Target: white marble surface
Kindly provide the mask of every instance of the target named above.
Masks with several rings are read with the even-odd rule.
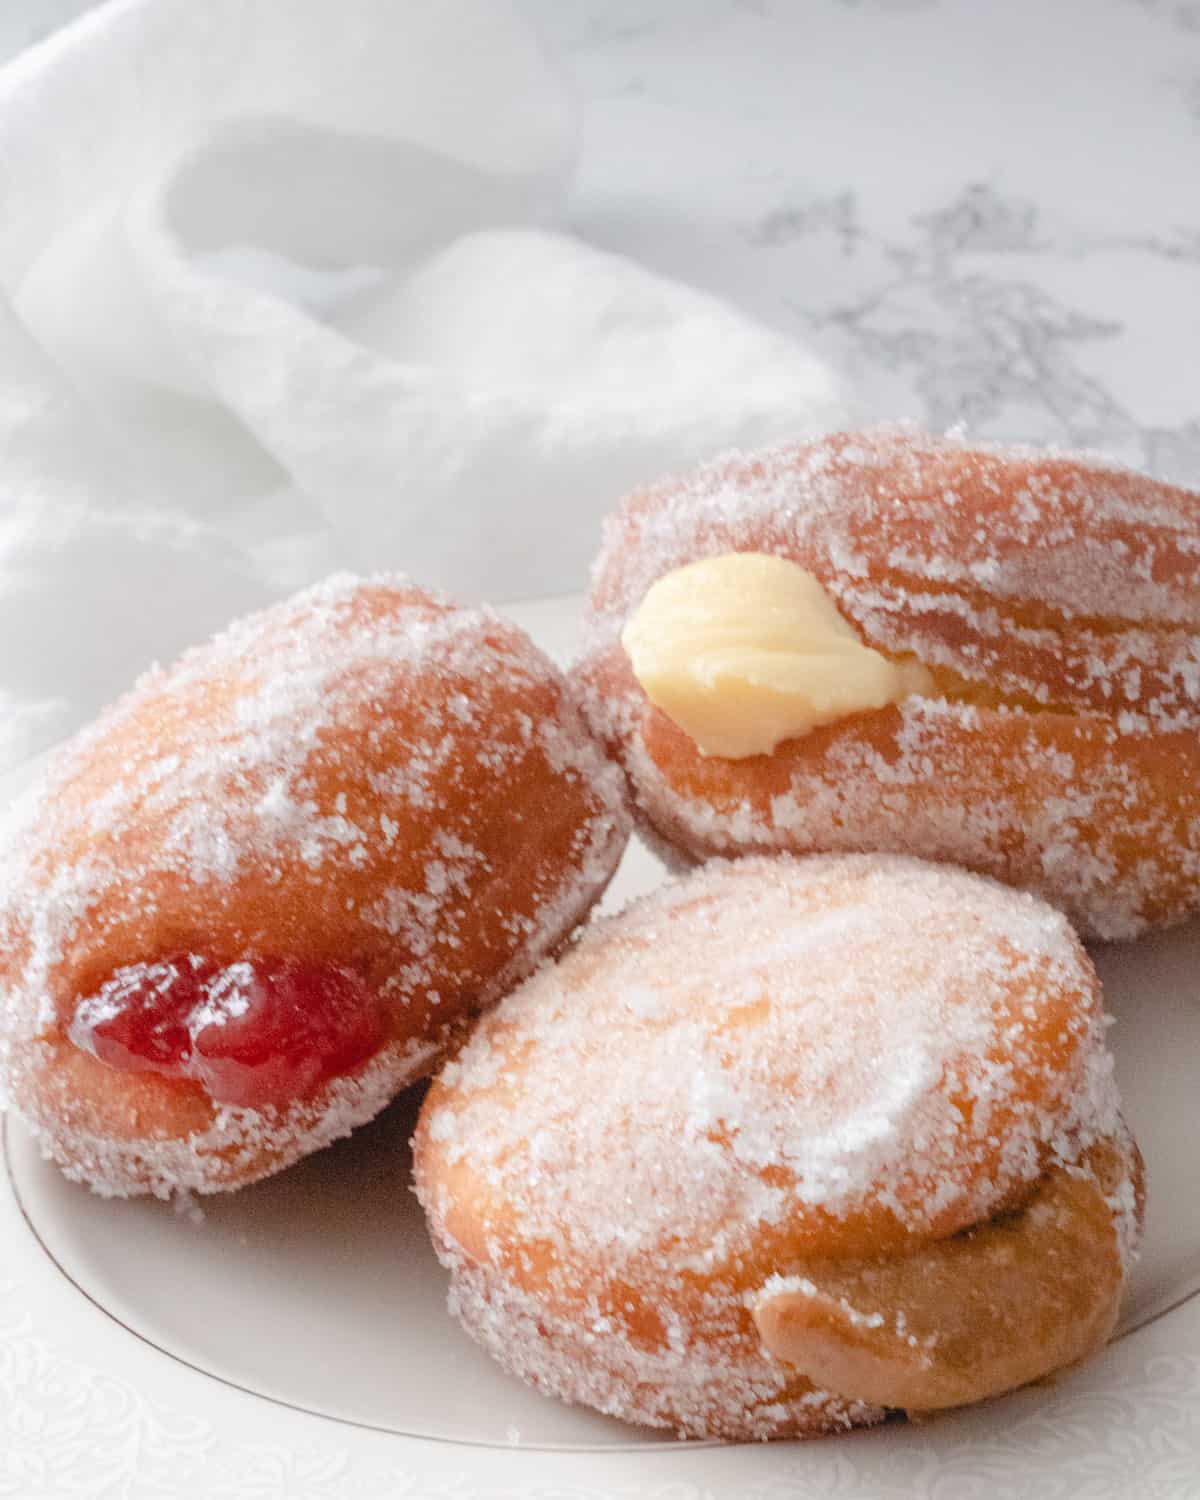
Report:
[[[1106,448],[1167,476],[1200,479],[1200,4],[1169,0],[1016,0],[998,6],[973,0],[661,0],[648,6],[635,0],[525,1],[569,63],[583,102],[585,143],[573,214],[579,232],[730,297],[784,331],[812,340],[845,370],[866,414],[912,414],[938,427],[963,422],[976,434]]]
[[[827,353],[845,373],[864,416],[915,415],[938,427],[963,422],[977,434],[1105,448],[1165,476],[1200,481],[1200,2],[1188,0],[833,0],[519,0],[574,80],[584,141],[570,223],[584,238],[714,292]],[[6,0],[0,20],[0,56],[13,51],[86,7],[80,0]]]

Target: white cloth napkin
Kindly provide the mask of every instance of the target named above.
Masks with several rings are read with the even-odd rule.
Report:
[[[815,357],[709,296],[561,233],[578,136],[567,87],[518,16],[496,0],[112,0],[0,73],[0,305],[0,449],[0,765],[76,725],[152,659],[166,658],[237,611],[337,566],[398,569],[464,596],[499,600],[581,587],[601,516],[629,486],[718,450],[827,429],[845,416],[833,376]]]

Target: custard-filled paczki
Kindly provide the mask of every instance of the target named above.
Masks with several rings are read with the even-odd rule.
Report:
[[[416,1181],[438,1251],[451,1273],[451,1307],[468,1331],[509,1369],[548,1393],[685,1435],[742,1438],[810,1436],[880,1420],[888,1409],[932,1410],[1004,1392],[1084,1357],[1108,1338],[1141,1226],[1141,1161],[1120,1117],[1095,973],[1064,917],[1039,899],[976,876],[895,855],[719,860],[597,924],[484,1018],[426,1095],[416,1135]]]
[[[233,627],[168,670],[154,672],[59,754],[5,831],[0,870],[0,1083],[45,1150],[73,1176],[108,1194],[231,1188],[275,1171],[371,1117],[407,1083],[429,1071],[464,1018],[501,995],[561,943],[606,886],[628,833],[618,776],[584,727],[561,676],[520,631],[486,611],[465,610],[401,582],[338,578]]]
[[[588,716],[627,769],[645,829],[683,861],[755,851],[891,850],[954,863],[1041,893],[1064,909],[1087,935],[1120,939],[1200,910],[1200,496],[1087,458],[975,447],[897,427],[832,437],[755,456],[736,455],[634,495],[609,523],[592,590],[592,645],[580,668]]]

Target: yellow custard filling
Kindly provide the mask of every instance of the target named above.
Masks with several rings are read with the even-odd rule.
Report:
[[[862,643],[819,581],[805,569],[783,558],[757,553],[730,553],[679,568],[656,580],[624,628],[621,640],[646,697],[694,741],[703,755],[738,759],[772,752],[779,743],[856,713],[878,709],[931,687],[929,675],[919,664],[895,662]]]

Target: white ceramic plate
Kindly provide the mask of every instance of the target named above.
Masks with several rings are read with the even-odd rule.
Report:
[[[1096,952],[1116,1025],[1112,1035],[1127,1112],[1146,1156],[1150,1184],[1146,1242],[1117,1342],[1079,1373],[976,1410],[816,1443],[722,1447],[661,1439],[538,1396],[503,1374],[452,1324],[444,1309],[445,1285],[410,1189],[407,1147],[416,1100],[404,1099],[357,1136],[266,1183],[201,1205],[105,1202],[70,1184],[40,1160],[16,1120],[6,1122],[0,1197],[0,1494],[29,1500],[76,1495],[233,1500],[425,1500],[600,1500],[790,1500],[794,1496],[881,1497],[1157,1497],[1182,1500],[1200,1495],[1200,1130],[1196,1108],[1200,1061],[1200,924],[1139,945]],[[557,656],[570,653],[579,601],[566,598],[509,610]],[[605,904],[611,906],[662,878],[654,859],[633,847]]]

